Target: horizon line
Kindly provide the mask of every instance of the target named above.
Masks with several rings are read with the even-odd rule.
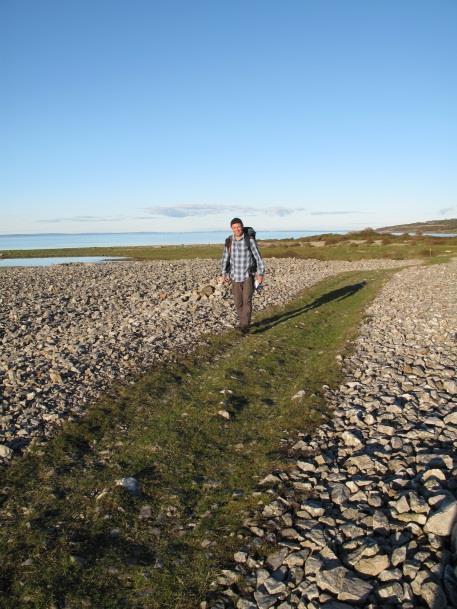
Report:
[[[135,234],[187,234],[210,233],[222,233],[229,232],[229,229],[211,229],[213,230],[183,231],[142,231],[90,232],[77,232],[73,233],[63,232],[26,233],[0,233],[0,237],[14,237],[37,236],[60,236],[83,235],[112,235]],[[297,229],[256,229],[256,233],[263,232],[314,232],[321,231],[325,232],[359,230],[357,229],[342,228],[328,229]]]

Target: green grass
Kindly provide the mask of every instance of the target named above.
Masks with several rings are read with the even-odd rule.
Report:
[[[293,240],[272,240],[259,242],[262,254],[265,258],[274,257],[287,257],[310,258],[325,260],[357,260],[375,258],[391,258],[400,260],[418,258],[426,260],[439,257],[441,263],[457,255],[457,238],[378,234],[373,231],[368,230],[345,235],[326,234],[319,236],[302,238]],[[217,259],[221,258],[223,243],[219,245],[202,245],[156,246],[109,247],[73,248],[33,250],[7,250],[2,252],[2,258],[21,258],[63,256],[117,256],[126,257],[136,260],[169,260],[203,258]],[[315,247],[316,242],[325,243],[322,247]]]
[[[192,355],[154,369],[131,385],[116,388],[93,405],[81,421],[66,424],[61,433],[45,444],[37,446],[2,472],[0,501],[2,570],[0,575],[1,607],[6,609],[29,608],[41,609],[60,608],[195,609],[208,591],[210,582],[221,566],[229,564],[233,551],[242,545],[242,519],[268,497],[256,491],[259,477],[286,463],[289,456],[281,448],[280,438],[295,438],[298,431],[311,433],[328,413],[322,393],[322,384],[337,385],[342,377],[335,360],[354,333],[368,305],[390,272],[347,273],[306,291],[287,306],[259,314],[252,335],[242,339],[233,332],[210,339]],[[142,494],[137,498],[115,484],[116,479],[133,475],[140,481]],[[306,389],[305,398],[290,399],[299,389]],[[231,414],[228,422],[217,413],[222,408]]]
[[[131,258],[137,260],[170,260],[196,258],[213,258],[221,255],[221,250],[222,246],[202,245],[193,245],[191,246],[182,245],[178,246],[134,246],[112,247],[93,247],[71,248],[44,249],[28,250],[5,250],[1,252],[3,258],[20,258],[78,256],[108,256],[110,257],[119,256]]]

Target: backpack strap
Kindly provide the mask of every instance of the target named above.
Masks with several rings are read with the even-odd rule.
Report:
[[[252,258],[253,258],[253,256],[250,244],[250,238],[251,238],[247,232],[246,233],[245,231],[244,236],[245,243],[247,247]]]
[[[226,238],[225,242],[225,246],[227,250],[228,254],[227,260],[225,268],[225,273],[228,274],[230,273],[231,261],[231,255],[232,237],[230,236]]]
[[[250,254],[251,262],[250,269],[251,273],[255,273],[257,270],[257,262],[252,252],[250,241],[251,237],[255,242],[255,237],[252,237],[248,232],[244,232],[244,240]]]

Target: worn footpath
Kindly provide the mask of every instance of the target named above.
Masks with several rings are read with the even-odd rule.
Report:
[[[222,572],[202,608],[271,609],[335,609],[400,607],[404,609],[444,609],[457,606],[457,262],[439,266],[407,268],[396,274],[376,298],[361,329],[352,355],[342,362],[347,381],[335,391],[327,390],[327,397],[334,410],[329,420],[310,437],[303,435],[299,441],[289,445],[290,466],[267,476],[258,486],[271,500],[244,522],[239,551],[235,553],[233,565]]]

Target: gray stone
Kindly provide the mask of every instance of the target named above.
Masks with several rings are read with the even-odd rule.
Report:
[[[231,416],[229,412],[227,411],[228,410],[222,409],[218,411],[218,415],[222,418],[228,420],[230,420]]]
[[[259,482],[260,487],[261,486],[274,486],[282,481],[280,478],[271,474],[269,474]]]
[[[266,564],[270,567],[275,571],[283,564],[289,552],[288,548],[283,548],[269,555],[266,560]]]
[[[325,547],[327,544],[327,539],[326,534],[324,530],[315,528],[306,533],[306,538],[318,547]]]
[[[311,463],[310,463],[303,461],[297,461],[297,467],[298,467],[304,472],[311,473],[315,471],[316,467]],[[302,442],[302,448],[307,448],[307,444],[302,441],[299,442]],[[298,443],[296,443],[293,448],[296,450],[298,450],[294,447],[296,447]]]
[[[235,553],[234,554],[234,561],[241,564],[246,563],[248,556],[245,552],[237,552]]]
[[[8,459],[12,457],[13,452],[12,449],[5,445],[1,445],[0,443],[0,457]]]
[[[386,599],[391,599],[398,602],[403,600],[403,589],[402,585],[398,582],[390,582],[385,584],[384,584],[378,588],[377,593],[381,599],[388,600]]]
[[[383,533],[389,532],[390,528],[389,522],[387,516],[383,512],[379,510],[375,510],[375,511],[372,517],[372,526],[374,530]]]
[[[383,425],[381,424],[377,426],[377,430],[379,434],[380,433],[384,435],[392,436],[396,433],[396,429],[394,427],[387,425]]]
[[[417,574],[413,581],[411,582],[411,586],[413,593],[417,596],[421,596],[421,592],[423,585],[426,580],[430,579],[432,575],[431,572],[426,569],[421,569]]]
[[[304,390],[300,390],[290,399],[295,400],[300,399],[304,397],[306,395],[306,391]]]
[[[357,571],[365,575],[376,576],[380,574],[383,571],[389,568],[390,563],[388,557],[384,554],[381,554],[367,558],[363,558],[357,562],[354,566]]]
[[[345,484],[336,484],[331,486],[331,492],[330,494],[332,502],[337,505],[341,505],[347,502],[350,496],[350,492]]]
[[[429,513],[430,509],[427,503],[423,497],[421,497],[414,492],[409,492],[409,501],[411,508],[411,512],[422,513]]]
[[[412,512],[408,512],[406,513],[397,514],[396,513],[395,518],[403,522],[412,522],[420,524],[420,525],[424,525],[427,521],[427,517],[423,514],[419,514]]]
[[[403,567],[403,572],[404,576],[412,580],[415,578],[421,566],[421,563],[417,560],[409,559],[404,562]]]
[[[406,546],[402,546],[402,547],[397,548],[393,551],[392,555],[391,560],[393,566],[396,566],[404,562],[406,558],[406,555],[407,551]]]
[[[286,586],[283,582],[279,581],[273,577],[269,577],[271,578],[266,579],[263,584],[269,594],[274,595],[278,595],[286,590]]]
[[[343,432],[341,437],[343,441],[346,446],[356,448],[362,446],[362,440],[363,436],[361,435],[360,431],[354,430],[348,430]]]
[[[309,500],[304,502],[301,506],[301,510],[305,510],[309,515],[316,518],[323,515],[325,511],[321,504],[316,501]]]
[[[139,483],[137,479],[133,477],[125,477],[116,481],[116,485],[124,488],[133,495],[140,495],[140,487]]]
[[[444,423],[447,425],[451,424],[453,425],[457,425],[457,410],[450,413],[444,417]]]
[[[317,557],[312,555],[310,557],[306,559],[305,564],[305,575],[308,576],[312,574],[316,574],[321,570],[323,565],[323,561]]]
[[[305,561],[308,556],[310,551],[307,548],[298,552],[291,552],[284,560],[284,564],[291,568],[299,566],[303,566]]]
[[[426,522],[424,529],[425,533],[431,533],[442,536],[446,536],[451,534],[453,524],[457,518],[457,500],[453,501],[450,501],[443,504],[435,511],[430,515]]]
[[[401,450],[403,447],[403,442],[401,438],[396,436],[393,436],[391,440],[391,445],[394,450]]]
[[[456,396],[457,394],[457,382],[453,380],[447,380],[443,381],[443,386],[444,390],[448,392],[451,395]]]
[[[269,609],[275,604],[277,600],[277,596],[273,595],[266,594],[259,591],[255,591],[254,596],[255,600],[259,609]]]
[[[256,579],[257,585],[258,587],[262,586],[265,581],[270,577],[270,573],[267,569],[261,568],[256,570]]]
[[[398,500],[394,502],[390,502],[390,505],[392,505],[398,513],[404,513],[409,511],[410,507],[407,498],[403,494]]]
[[[282,515],[285,511],[285,507],[277,502],[272,502],[272,503],[266,506],[265,507],[262,513],[263,517],[269,518]]]
[[[340,527],[341,532],[343,533],[345,537],[353,540],[364,535],[366,531],[361,527],[357,526],[354,524],[349,522],[342,525]]]
[[[365,454],[360,455],[351,457],[346,460],[346,467],[354,467],[358,470],[363,472],[366,471],[371,471],[375,469],[375,464],[373,460],[369,456]]]
[[[372,589],[372,585],[365,581],[352,575],[348,570],[343,567],[336,567],[335,569],[323,570],[317,573],[316,580],[317,586],[323,590],[331,592],[337,596],[338,600],[346,601],[345,600],[361,602],[367,598]]]
[[[303,598],[304,596],[307,600],[311,600],[318,599],[320,595],[319,589],[315,583],[307,583],[305,582],[299,586],[300,591],[302,595]]]
[[[378,576],[378,580],[383,582],[400,581],[402,580],[402,572],[398,569],[387,569],[389,570],[382,571]]]
[[[423,480],[427,480],[431,478],[434,478],[438,480],[445,481],[446,479],[446,475],[441,469],[433,468],[427,470],[423,472],[422,477]]]
[[[285,528],[280,531],[281,535],[282,538],[292,540],[301,540],[304,538],[300,534],[295,528],[289,527]]]

